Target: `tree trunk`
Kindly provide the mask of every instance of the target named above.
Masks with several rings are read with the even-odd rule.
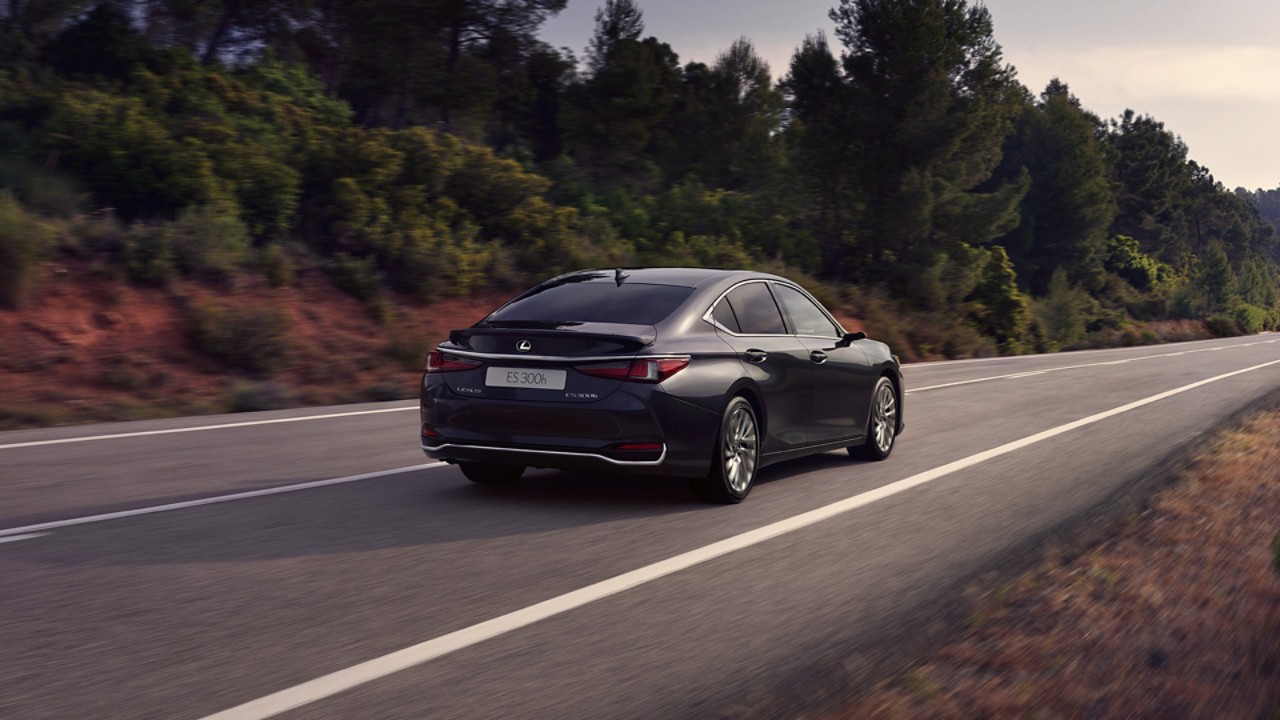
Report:
[[[10,28],[16,31],[25,33],[20,23],[21,11],[21,0],[9,0],[9,7],[8,24]]]
[[[201,59],[202,64],[209,65],[216,59],[218,51],[239,14],[242,7],[242,0],[224,0],[223,11],[220,19],[209,39]]]
[[[445,86],[446,90],[441,109],[441,118],[444,131],[448,133],[454,133],[451,103],[454,96],[455,78],[461,51],[461,18],[454,18],[449,33],[449,41],[445,72]]]

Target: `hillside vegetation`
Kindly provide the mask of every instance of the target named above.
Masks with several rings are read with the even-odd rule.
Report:
[[[537,30],[566,0],[354,0],[347,2],[260,0],[14,0],[0,14],[0,307],[20,318],[58,267],[78,267],[90,281],[159,289],[177,309],[189,346],[227,372],[270,378],[288,365],[288,347],[245,341],[231,331],[251,325],[263,336],[292,332],[287,316],[241,316],[193,300],[192,283],[233,295],[247,274],[275,289],[323,278],[363,304],[375,326],[403,321],[404,310],[483,292],[502,294],[571,268],[653,265],[748,266],[785,273],[811,286],[823,301],[854,315],[906,357],[971,357],[1278,328],[1276,190],[1227,191],[1156,118],[1130,111],[1113,120],[1096,117],[1059,79],[1033,94],[1003,59],[986,8],[959,0],[843,0],[831,11],[841,51],[821,35],[803,38],[779,80],[744,37],[710,63],[681,63],[674,48],[644,33],[643,12],[630,0],[605,0],[582,59],[538,41]]]

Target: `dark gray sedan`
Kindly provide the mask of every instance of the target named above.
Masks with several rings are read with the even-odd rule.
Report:
[[[843,447],[859,459],[887,459],[903,426],[903,380],[898,361],[884,344],[845,330],[808,292],[785,278],[757,272],[678,268],[578,271],[549,280],[519,295],[470,328],[455,331],[429,355],[421,393],[421,445],[427,456],[457,464],[474,483],[496,484],[516,481],[527,467],[687,476],[697,496],[709,502],[736,503],[747,497],[760,466]]]

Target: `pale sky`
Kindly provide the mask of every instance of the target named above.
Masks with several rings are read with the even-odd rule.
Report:
[[[1274,0],[986,0],[1006,61],[1017,68],[1019,80],[1037,95],[1054,75],[1065,81],[1087,109],[1104,118],[1118,117],[1127,108],[1153,117],[1188,144],[1190,158],[1208,168],[1227,188],[1268,189],[1280,188],[1280,2]],[[646,33],[670,44],[683,62],[711,62],[738,37],[748,37],[772,67],[775,79],[786,74],[791,55],[806,34],[824,29],[835,51],[842,51],[826,13],[837,0],[636,0],[644,15]],[[543,26],[542,39],[557,47],[569,47],[582,59],[602,0],[569,0],[567,9]]]

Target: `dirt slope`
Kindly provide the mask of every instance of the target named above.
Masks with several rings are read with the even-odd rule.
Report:
[[[424,306],[393,298],[390,318],[380,324],[365,304],[338,290],[320,273],[303,274],[292,287],[271,288],[258,276],[246,275],[219,286],[178,279],[169,288],[138,288],[96,273],[90,267],[47,266],[40,290],[21,311],[0,310],[0,428],[218,412],[241,409],[393,399],[414,396],[427,347],[447,337],[448,330],[473,323],[506,298],[505,293],[444,300]],[[197,307],[272,309],[285,316],[286,357],[279,370],[266,374],[231,370],[193,350],[187,309]]]
[[[1269,720],[1280,718],[1280,546],[1280,439],[1280,411],[1272,408],[1221,434],[1210,448],[1179,475],[1178,483],[1154,497],[1152,508],[1111,539],[1065,564],[1053,563],[991,592],[970,622],[976,628],[964,639],[942,648],[916,668],[862,696],[831,719],[894,718],[1089,718]]]

